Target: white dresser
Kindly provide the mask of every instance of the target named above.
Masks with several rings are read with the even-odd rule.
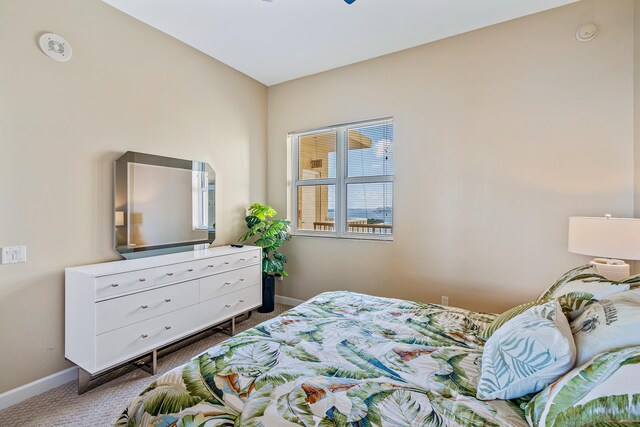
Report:
[[[65,357],[79,366],[90,376],[95,375],[152,352],[155,360],[155,350],[199,331],[233,318],[262,305],[261,284],[261,248],[250,246],[239,248],[225,246],[200,251],[180,253],[69,268],[65,269]]]

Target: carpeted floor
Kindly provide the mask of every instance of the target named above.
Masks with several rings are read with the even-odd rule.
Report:
[[[6,409],[0,412],[0,426],[40,426],[55,427],[62,426],[77,427],[112,426],[128,403],[156,378],[167,371],[184,363],[203,351],[227,338],[224,334],[216,333],[158,359],[158,374],[153,376],[139,369],[134,370],[81,395],[77,395],[77,382],[71,382]],[[262,314],[254,312],[251,318],[236,325],[236,333],[250,328],[291,308],[280,304],[276,304],[275,311],[269,314]]]

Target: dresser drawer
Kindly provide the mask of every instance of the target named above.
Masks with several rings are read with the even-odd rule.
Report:
[[[192,306],[157,317],[103,334],[96,337],[96,365],[98,371],[122,361],[130,359],[165,344],[198,327],[198,306]]]
[[[197,266],[198,268],[197,262],[189,262],[187,263],[180,263],[154,269],[152,274],[153,276],[153,283],[156,285],[161,285],[186,281],[198,277]]]
[[[213,299],[200,303],[200,323],[203,325],[210,325],[254,308],[262,304],[262,286],[259,284]]]
[[[203,301],[211,299],[242,289],[259,284],[261,284],[262,276],[259,266],[254,266],[230,271],[206,277],[200,280],[200,300]]]
[[[199,286],[198,279],[193,281],[141,292],[96,303],[96,334],[100,334],[129,325],[174,311],[188,306],[198,304]]]
[[[154,285],[154,278],[151,270],[140,270],[130,272],[111,275],[98,277],[95,280],[95,290],[96,300],[102,299],[119,295],[125,293],[147,288]]]
[[[205,260],[197,261],[198,265],[197,270],[202,275],[215,274],[262,263],[261,262],[260,251],[252,251],[250,252],[245,252],[213,258]]]

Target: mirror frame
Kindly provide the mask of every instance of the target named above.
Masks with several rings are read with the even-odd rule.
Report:
[[[216,236],[215,225],[215,213],[216,209],[215,192],[216,173],[209,164],[205,162],[179,159],[143,153],[128,151],[114,161],[114,200],[112,217],[114,234],[114,250],[127,259],[196,250],[205,249],[214,241]],[[128,190],[129,186],[128,177],[129,163],[141,164],[205,172],[209,173],[208,192],[209,200],[213,200],[213,223],[208,219],[208,234],[207,239],[185,242],[139,247],[135,247],[118,245],[119,236],[128,235]],[[122,225],[117,224],[118,212],[124,212]],[[202,208],[208,211],[208,205]]]

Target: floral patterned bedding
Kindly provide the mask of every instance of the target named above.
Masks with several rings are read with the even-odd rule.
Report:
[[[515,402],[498,400],[485,402],[475,399],[483,344],[476,334],[495,316],[460,309],[345,292],[332,292],[323,294],[273,319],[222,342],[182,366],[163,375],[130,404],[117,421],[116,426],[164,426],[187,427],[236,426],[251,427],[266,426],[394,426],[526,426],[523,411]]]

